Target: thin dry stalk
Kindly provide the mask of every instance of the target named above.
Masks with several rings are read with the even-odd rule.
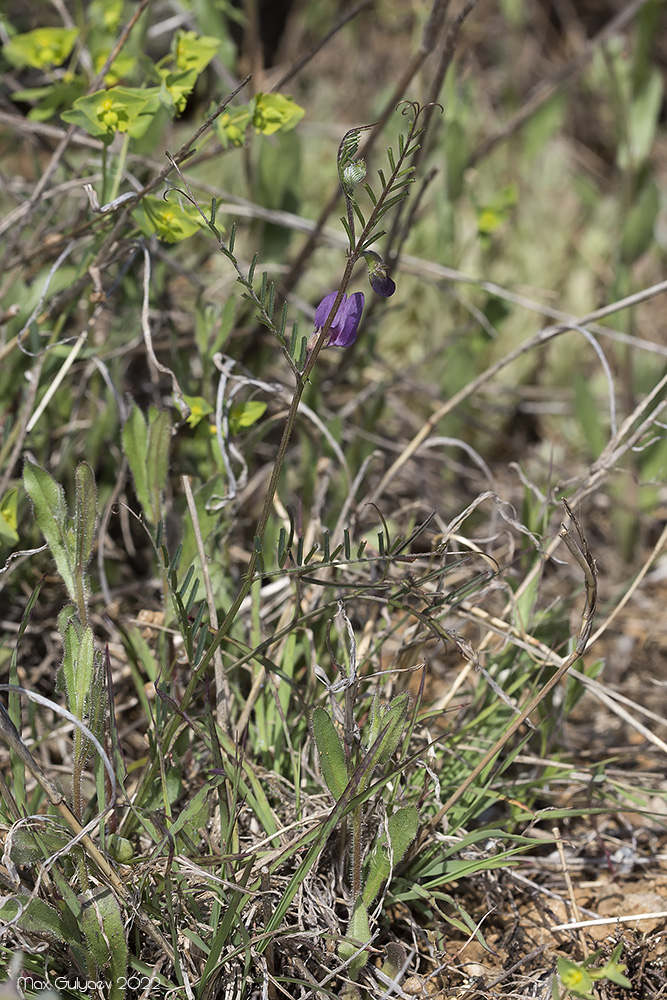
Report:
[[[423,846],[454,805],[530,716],[536,708],[567,673],[571,666],[582,656],[590,637],[597,600],[597,587],[595,563],[578,519],[568,504],[564,502],[575,532],[562,525],[559,536],[582,569],[584,576],[586,598],[575,648],[554,674],[537,693],[505,732],[496,742],[444,804],[422,829],[415,848],[410,852],[411,856]]]

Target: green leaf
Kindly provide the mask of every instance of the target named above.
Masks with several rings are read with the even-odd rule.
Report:
[[[346,938],[340,942],[338,950],[341,960],[346,961],[358,952],[360,947],[369,943],[371,939],[371,935],[367,908],[362,899],[358,898],[355,904],[347,933]],[[357,979],[361,971],[368,962],[368,952],[364,950],[356,956],[347,968],[349,977],[353,980]]]
[[[44,69],[62,64],[69,57],[79,32],[77,28],[53,27],[51,28],[38,28],[22,34],[15,35],[6,42],[3,49],[3,54],[10,63],[18,68],[27,67],[38,69]]]
[[[590,380],[584,377],[580,371],[576,370],[573,374],[575,411],[579,425],[582,429],[588,445],[591,458],[598,458],[606,443],[607,437],[600,407],[591,388]],[[523,625],[527,625],[528,619],[523,617]]]
[[[29,824],[17,828],[12,835],[11,842],[10,858],[14,865],[27,866],[31,867],[39,864],[52,854],[64,848],[72,840],[72,833],[58,817],[41,817],[41,821],[31,820]],[[81,848],[75,848],[79,853]]]
[[[16,544],[19,540],[19,535],[17,531],[17,522],[18,488],[14,487],[7,492],[0,502],[0,542],[3,541],[8,544]]]
[[[374,760],[373,767],[382,766],[386,764],[394,752],[403,735],[409,707],[409,694],[405,692],[395,697],[387,708],[381,707],[376,696],[372,705],[369,730],[365,740],[365,744],[369,752],[384,729],[384,734],[380,743],[373,751]]]
[[[654,68],[639,92],[632,101],[627,118],[627,142],[622,143],[618,152],[619,167],[640,167],[647,159],[652,149],[662,104],[663,80],[661,70]]]
[[[0,922],[6,928],[9,921],[14,919],[19,911],[19,903],[23,907],[23,911],[17,922],[17,926],[27,932],[35,933],[62,942],[69,943],[69,931],[64,925],[58,913],[54,907],[38,897],[22,893],[14,893],[12,897],[6,897],[0,904]]]
[[[64,109],[70,108],[76,100],[85,93],[85,79],[66,72],[61,80],[56,80],[47,86],[17,90],[12,92],[12,100],[33,104],[28,114],[28,119],[35,121],[46,121]]]
[[[644,253],[649,250],[654,241],[655,226],[660,210],[660,192],[653,178],[648,177],[635,197],[633,203],[624,219],[621,240],[621,260],[628,265],[632,264]]]
[[[198,35],[193,31],[178,30],[174,37],[173,50],[178,71],[195,71],[197,75],[202,72],[215,56],[221,44],[220,40],[212,36]]]
[[[135,403],[122,429],[122,446],[132,474],[136,495],[141,507],[145,512],[149,511],[151,506],[149,497],[146,464],[146,458],[148,435],[146,422],[142,413]]]
[[[172,117],[182,113],[186,109],[187,99],[192,92],[196,83],[197,77],[196,71],[191,70],[175,73],[160,69],[158,73],[161,79],[160,94],[160,101]]]
[[[139,408],[135,404],[123,428],[122,437],[123,449],[129,463],[135,486],[135,491],[145,517],[154,525],[160,520],[162,491],[167,481],[168,461],[171,438],[171,426],[169,414],[166,410],[159,411],[151,406],[147,424]]]
[[[623,973],[626,967],[625,964],[618,963],[623,950],[623,942],[621,941],[616,945],[610,958],[606,965],[600,970],[603,976],[610,981],[626,988],[632,988],[632,984],[628,978]]]
[[[128,952],[122,912],[112,891],[106,887],[98,887],[86,894],[81,914],[81,928],[96,964],[102,969],[108,970],[108,979],[111,984],[109,990],[109,1000],[122,1000],[125,994],[124,982],[127,968]]]
[[[250,401],[242,403],[236,403],[231,406],[229,416],[229,421],[230,433],[237,434],[240,430],[251,426],[259,420],[267,409],[267,403],[259,401]]]
[[[83,721],[93,685],[95,660],[94,635],[90,625],[83,628],[73,613],[73,609],[69,606],[60,613],[58,620],[63,641],[64,651],[61,673],[66,693],[68,708],[77,718]]]
[[[170,202],[154,196],[145,196],[131,213],[143,234],[149,236],[155,234],[166,243],[174,243],[179,242],[193,235],[201,229],[205,223],[202,217],[194,206],[182,206],[175,202]]]
[[[379,892],[383,882],[390,876],[392,867],[397,865],[404,855],[416,836],[418,827],[418,814],[415,806],[407,806],[398,810],[387,819],[387,826],[391,848],[391,857],[386,842],[386,835],[382,835],[371,856],[368,863],[369,874],[365,881],[362,895],[366,906],[370,906]]]
[[[592,979],[584,968],[564,958],[559,957],[557,963],[558,974],[564,987],[579,997],[585,1000],[594,1000],[591,990],[593,983]]]
[[[190,411],[186,421],[189,427],[193,429],[209,414],[213,411],[213,407],[202,397],[185,395],[183,398]]]
[[[256,132],[265,135],[272,135],[279,131],[288,131],[294,128],[305,114],[305,110],[294,102],[292,98],[279,93],[264,94],[260,92],[255,95],[252,111],[252,124]]]
[[[71,598],[76,601],[76,594],[74,562],[75,548],[73,534],[67,513],[64,490],[47,471],[26,459],[23,472],[24,487],[32,502],[36,521],[49,547],[59,573],[63,580]]]
[[[167,410],[159,410],[152,407],[149,411],[148,434],[148,443],[146,455],[146,464],[148,488],[151,498],[151,508],[153,515],[153,523],[157,522],[160,518],[162,502],[162,494],[167,482],[169,455],[171,439],[171,423],[170,416]]]
[[[94,474],[90,466],[82,461],[77,467],[75,473],[75,509],[76,573],[83,574],[91,558],[97,515],[97,494]]]
[[[319,755],[320,765],[326,784],[336,801],[340,799],[348,783],[348,774],[343,745],[330,716],[322,707],[318,706],[314,710],[312,720],[313,733]]]
[[[77,99],[71,110],[62,113],[61,118],[65,121],[82,127],[92,136],[100,139],[105,143],[110,143],[117,132],[128,133],[135,138],[142,136],[150,125],[153,117],[159,106],[159,88],[140,89],[116,86],[106,90],[101,90]]]

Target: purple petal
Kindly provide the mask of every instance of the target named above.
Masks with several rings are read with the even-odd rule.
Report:
[[[330,336],[327,342],[327,346],[349,347],[355,342],[364,305],[364,296],[362,292],[356,292],[351,295],[338,311],[335,322],[332,326]]]
[[[320,330],[324,327],[325,323],[337,296],[337,292],[332,292],[327,295],[320,303],[315,312],[314,321],[314,325],[316,329]],[[341,310],[345,304],[346,297],[344,294],[343,300],[340,306],[332,324],[332,329],[339,320]]]
[[[387,275],[381,275],[379,272],[375,274],[369,274],[370,282],[372,288],[380,297],[389,297],[394,294],[396,287],[395,282]]]

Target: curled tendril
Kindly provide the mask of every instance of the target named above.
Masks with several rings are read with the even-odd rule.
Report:
[[[421,115],[427,110],[433,108],[438,108],[444,115],[444,106],[438,102],[430,102],[422,106],[419,102],[405,100],[396,105],[396,110],[400,110],[402,115],[407,116],[412,109],[414,116],[414,121],[415,125]]]
[[[191,204],[194,207],[198,209],[198,205],[190,193],[176,186],[170,186],[163,192],[162,199],[169,205],[168,195],[175,191],[178,194]]]

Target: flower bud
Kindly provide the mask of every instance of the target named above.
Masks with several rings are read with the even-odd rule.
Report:
[[[379,255],[372,251],[367,251],[364,255],[368,271],[369,280],[372,288],[376,293],[382,297],[389,297],[394,294],[396,287],[395,282],[388,275],[388,267]]]
[[[366,165],[364,159],[359,159],[351,162],[343,168],[341,175],[341,184],[346,195],[351,196],[354,190],[364,179],[366,175]]]

